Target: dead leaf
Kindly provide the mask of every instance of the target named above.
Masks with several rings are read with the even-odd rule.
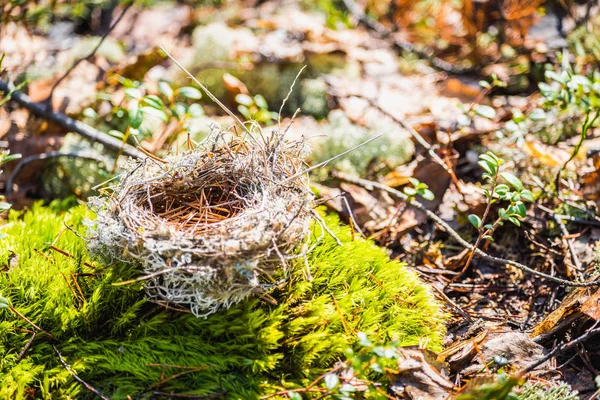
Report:
[[[575,288],[563,301],[559,307],[550,314],[541,322],[534,327],[531,337],[533,338],[547,333],[556,327],[559,322],[564,320],[572,314],[579,311],[582,305],[590,296],[593,289],[589,288]],[[592,312],[591,307],[589,312]]]
[[[540,161],[541,163],[550,167],[556,167],[564,165],[566,161],[570,158],[573,150],[571,149],[568,150],[562,149],[556,146],[551,146],[543,144],[540,140],[531,136],[527,136],[523,148],[528,155]],[[585,149],[581,148],[576,158],[581,159],[581,155],[585,157]]]
[[[398,360],[398,367],[399,373],[393,375],[390,379],[390,391],[399,396],[407,396],[411,399],[447,399],[455,386],[444,376],[439,372],[438,368],[441,364],[437,362],[432,354],[425,355],[423,351],[413,347],[403,347],[398,350],[401,354]],[[436,363],[438,367],[434,366]]]

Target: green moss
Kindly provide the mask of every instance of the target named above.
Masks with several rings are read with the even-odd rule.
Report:
[[[115,287],[112,283],[137,277],[135,267],[119,263],[104,267],[96,263],[96,270],[84,265],[88,258],[84,242],[64,227],[64,223],[82,232],[82,219],[92,214],[81,205],[64,212],[58,203],[47,208],[37,205],[23,215],[13,212],[8,223],[0,228],[8,236],[0,241],[0,294],[9,299],[13,307],[43,329],[56,337],[55,345],[67,362],[81,378],[111,398],[150,398],[155,391],[207,395],[224,392],[227,398],[251,399],[280,389],[283,381],[287,387],[305,386],[341,359],[346,348],[357,345],[357,332],[362,331],[387,341],[398,339],[404,345],[413,345],[426,338],[431,349],[440,350],[444,316],[426,287],[399,262],[390,261],[384,250],[365,240],[352,240],[350,229],[341,226],[335,217],[327,217],[327,223],[344,244],[341,248],[327,235],[309,256],[313,281],[304,280],[305,269],[303,261],[292,266],[292,277],[285,286],[270,293],[278,305],[259,299],[250,300],[202,319],[186,313],[166,310],[144,300],[142,283]],[[20,361],[17,357],[30,337],[31,326],[8,309],[0,310],[0,398],[84,398],[93,396],[66,371],[52,348],[52,339],[39,333]],[[208,367],[159,383],[162,379],[187,370],[175,366]],[[51,249],[52,244],[74,256],[69,258]],[[159,363],[173,366],[164,368],[149,365]],[[316,226],[313,233],[315,239],[321,232]]]

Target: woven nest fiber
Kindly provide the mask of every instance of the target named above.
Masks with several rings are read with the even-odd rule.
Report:
[[[312,216],[313,196],[301,171],[303,158],[308,150],[302,141],[287,141],[276,131],[265,138],[260,131],[260,139],[237,136],[215,129],[211,135],[193,151],[159,160],[150,158],[138,163],[131,162],[112,195],[91,199],[90,205],[97,215],[90,229],[88,245],[91,252],[109,262],[116,259],[141,265],[147,296],[151,301],[177,308],[185,307],[197,316],[207,316],[222,307],[226,308],[252,295],[260,294],[275,282],[273,276],[286,265],[287,254],[304,242],[308,234]]]

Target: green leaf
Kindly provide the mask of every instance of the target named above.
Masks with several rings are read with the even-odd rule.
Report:
[[[494,241],[493,237],[489,235],[486,235],[482,237],[482,239],[487,240]]]
[[[139,108],[135,107],[129,111],[129,124],[131,127],[135,129],[139,128],[143,121],[143,116],[142,112]]]
[[[510,189],[508,185],[502,184],[498,184],[500,185],[497,185],[494,191],[499,195],[502,196],[506,195],[509,191]]]
[[[409,181],[415,188],[418,187],[421,182],[417,179],[412,177],[408,179]]]
[[[520,227],[521,224],[519,220],[515,217],[511,217],[513,216],[507,218],[508,220],[509,221],[518,227]]]
[[[468,217],[469,222],[477,229],[478,229],[481,227],[482,223],[482,221],[480,217],[474,214],[470,214]]]
[[[248,119],[252,118],[251,117],[250,111],[248,107],[244,105],[239,105],[237,108],[241,115]]]
[[[480,116],[489,119],[494,119],[496,116],[496,112],[492,107],[483,105],[480,105],[475,109],[475,113]]]
[[[494,231],[494,226],[491,224],[486,224],[484,227],[484,229],[492,231]]]
[[[327,389],[331,391],[332,390],[336,388],[339,384],[339,379],[337,375],[333,373],[332,373],[325,375],[324,380],[325,385]]]
[[[373,345],[373,344],[368,338],[365,332],[358,332],[357,335],[358,336],[360,345],[364,347],[372,347]]]
[[[546,119],[547,117],[546,113],[543,109],[537,108],[536,108],[528,116],[530,120],[535,121],[541,121]]]
[[[287,391],[289,392],[287,393],[290,400],[302,400],[302,396],[299,393],[291,391]]]
[[[415,188],[411,187],[405,187],[404,189],[403,187],[403,192],[408,196],[413,196],[417,194],[417,190]]]
[[[490,177],[495,175],[496,173],[496,167],[488,161],[482,160],[478,162],[478,164],[483,170],[489,174],[490,174]]]
[[[498,214],[500,218],[506,220],[508,217],[508,215],[505,209],[504,208],[500,208],[498,211]]]
[[[146,95],[142,100],[142,104],[158,110],[162,110],[164,106],[164,104],[162,100],[157,96],[153,95]]]
[[[188,107],[183,103],[178,102],[171,108],[172,113],[177,119],[181,119],[186,113],[188,109]]]
[[[201,105],[194,103],[188,108],[188,113],[193,117],[199,117],[205,115],[205,113]]]
[[[248,95],[244,94],[239,94],[235,96],[235,100],[238,104],[243,105],[247,107],[251,106],[254,102],[253,98]]]
[[[173,90],[170,85],[166,81],[162,80],[158,82],[158,88],[160,93],[161,93],[170,100],[173,98]]]
[[[11,208],[11,204],[7,202],[1,201],[0,204],[0,213],[7,211]]]
[[[421,196],[426,200],[430,201],[435,199],[435,195],[434,194],[431,190],[428,189],[424,189],[421,193],[420,191]]]
[[[531,191],[525,189],[520,192],[521,199],[522,199],[529,202],[534,202],[533,196]]]
[[[141,110],[144,114],[156,117],[160,119],[165,122],[166,122],[170,119],[168,117],[162,110],[151,107],[142,107]]]
[[[518,215],[522,218],[525,218],[526,214],[526,208],[524,204],[525,203],[519,202],[516,205]]]
[[[507,172],[502,172],[501,175],[515,190],[519,191],[523,190],[523,185],[521,181],[516,176],[511,173]]]
[[[479,157],[480,160],[483,160],[488,162],[495,166],[498,166],[498,161],[497,157],[494,157],[493,154],[489,153],[491,154],[485,153],[487,154],[481,154]]]
[[[268,104],[264,96],[260,94],[258,94],[254,96],[254,99],[257,106],[262,109],[268,110]]]
[[[197,100],[202,98],[202,94],[200,90],[196,88],[192,87],[182,87],[177,90],[177,94],[178,94],[190,99]]]
[[[5,297],[1,296],[0,297],[0,309],[9,308],[9,301]]]
[[[22,158],[22,155],[17,153],[18,154],[13,154],[2,156],[1,160],[0,158],[0,163],[5,163],[16,160]]]
[[[109,129],[108,134],[119,139],[123,139],[124,138],[124,134],[121,132],[117,130],[110,130]]]
[[[142,97],[141,93],[138,89],[134,88],[128,88],[124,90],[126,95],[131,98],[138,100]]]
[[[93,109],[89,107],[88,107],[84,109],[82,113],[85,117],[96,120],[99,117],[96,111]]]
[[[483,88],[488,89],[492,88],[491,87],[490,83],[484,80],[480,80],[479,83],[479,85]]]
[[[459,114],[457,118],[457,124],[460,126],[470,126],[471,124],[471,119],[465,114]]]

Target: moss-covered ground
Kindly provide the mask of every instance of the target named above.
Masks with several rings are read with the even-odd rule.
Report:
[[[168,310],[144,300],[143,282],[119,286],[112,284],[138,277],[137,267],[120,263],[105,266],[89,258],[84,240],[67,228],[84,233],[83,220],[93,214],[83,205],[67,208],[65,204],[55,203],[46,208],[38,204],[26,213],[12,212],[7,223],[0,228],[5,237],[0,240],[0,294],[8,299],[14,310],[0,309],[0,398],[90,398],[95,396],[78,382],[60,362],[54,346],[79,377],[112,399],[156,398],[156,392],[204,395],[219,395],[234,399],[251,399],[286,388],[305,386],[344,357],[344,350],[357,345],[357,332],[364,332],[381,340],[399,340],[402,345],[413,345],[426,340],[430,349],[439,350],[444,331],[444,315],[424,284],[400,262],[391,261],[384,250],[353,235],[349,228],[341,226],[335,216],[327,216],[327,223],[344,244],[340,248],[328,234],[310,254],[309,260],[313,281],[306,280],[304,262],[292,265],[291,277],[284,286],[269,293],[272,299],[252,299],[202,319],[187,313]],[[21,314],[53,337],[38,331],[30,346],[22,353],[35,328],[13,311]],[[314,227],[313,240],[320,234],[319,227]]]

